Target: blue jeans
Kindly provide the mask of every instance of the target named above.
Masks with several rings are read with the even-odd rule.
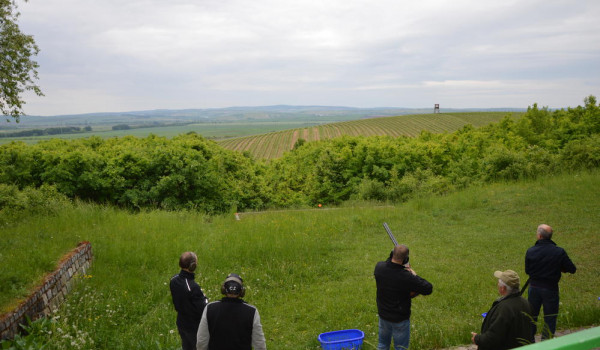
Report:
[[[379,321],[379,336],[377,350],[389,350],[390,348],[392,337],[394,341],[394,350],[405,350],[409,348],[410,330],[410,319],[396,323],[383,320],[380,316]]]
[[[529,286],[528,299],[531,306],[534,325],[531,330],[534,336],[537,331],[537,322],[540,311],[543,305],[544,321],[545,325],[542,331],[542,339],[548,339],[553,337],[556,329],[556,324],[559,307],[559,291],[544,288]]]

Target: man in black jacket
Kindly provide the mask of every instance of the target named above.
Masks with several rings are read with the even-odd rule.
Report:
[[[182,350],[196,350],[196,336],[202,313],[208,301],[200,287],[194,280],[195,276],[194,272],[197,266],[198,259],[195,253],[191,252],[184,252],[179,259],[180,273],[172,277],[170,281],[170,288],[175,309],[177,312],[177,320],[176,322],[182,342]]]
[[[531,334],[532,323],[530,306],[527,300],[521,297],[519,288],[520,284],[520,279],[517,273],[512,270],[507,270],[503,272],[497,271],[493,274],[498,280],[498,291],[501,297],[494,301],[491,308],[487,313],[482,324],[480,335],[472,332],[472,342],[478,345],[478,350],[498,350],[513,349],[532,342],[533,340]]]
[[[389,259],[377,263],[374,272],[377,289],[377,304],[379,319],[379,329],[378,350],[389,350],[392,339],[396,350],[408,349],[410,336],[411,299],[418,295],[428,295],[432,293],[433,288],[432,284],[417,275],[410,267],[408,263],[409,249],[404,245],[396,245]]]
[[[220,300],[208,304],[203,313],[197,335],[197,350],[252,350],[266,350],[266,343],[258,311],[255,307],[242,300],[245,294],[245,290],[242,278],[238,275],[233,273],[228,275],[221,288],[221,293],[225,296]]]
[[[545,326],[542,332],[542,339],[552,338],[556,329],[556,322],[559,309],[559,288],[558,284],[561,278],[561,273],[576,273],[576,267],[570,259],[565,250],[559,247],[552,240],[553,229],[548,225],[544,224],[538,226],[536,234],[537,241],[534,246],[527,250],[525,260],[525,271],[530,277],[530,284],[529,288],[528,299],[532,309],[532,315],[536,323],[541,308],[543,305],[544,318]],[[532,332],[534,336],[537,331],[535,323]]]

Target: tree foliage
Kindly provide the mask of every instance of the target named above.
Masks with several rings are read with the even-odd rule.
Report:
[[[23,108],[25,102],[22,97],[23,92],[27,90],[31,90],[39,96],[43,95],[40,88],[36,85],[34,80],[38,79],[38,74],[37,69],[40,65],[32,58],[38,54],[39,49],[34,40],[33,36],[22,33],[17,23],[19,15],[15,0],[0,0],[0,110],[4,116],[9,116],[13,118],[18,122],[20,118],[24,113]]]
[[[213,213],[230,211],[340,203],[354,199],[402,201],[423,193],[443,194],[475,184],[524,179],[565,171],[600,167],[600,109],[594,96],[586,97],[584,106],[553,111],[533,105],[523,117],[516,119],[507,116],[498,123],[479,128],[468,125],[453,133],[434,134],[424,131],[417,137],[344,137],[300,144],[281,158],[267,162],[252,159],[249,155],[228,150],[193,133],[170,139],[154,136],[143,138],[128,137],[105,139],[94,137],[69,141],[54,139],[31,145],[15,142],[0,146],[0,183],[21,188],[39,188],[48,184],[67,197],[134,208],[190,209]]]

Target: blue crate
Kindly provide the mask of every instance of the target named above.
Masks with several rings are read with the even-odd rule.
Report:
[[[356,329],[350,329],[346,330],[342,330],[323,333],[318,336],[318,339],[321,344],[323,350],[358,350],[362,348],[363,341],[364,337],[364,333],[360,330]]]

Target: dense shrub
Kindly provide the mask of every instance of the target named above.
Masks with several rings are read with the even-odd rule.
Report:
[[[352,198],[403,201],[419,193],[436,193],[441,194],[476,183],[534,178],[543,174],[550,174],[566,169],[594,168],[599,166],[600,150],[598,145],[600,125],[600,111],[594,97],[585,98],[585,106],[553,111],[533,105],[521,119],[514,120],[508,116],[500,122],[479,129],[469,126],[450,134],[434,134],[424,131],[417,138],[365,137],[346,137],[307,144],[297,147],[269,165],[277,172],[267,172],[269,186],[283,191],[274,191],[274,203],[283,204],[290,191],[301,193],[307,204],[326,203],[337,203]]]
[[[105,140],[95,137],[70,141],[54,139],[36,144],[12,143],[0,146],[0,184],[15,186],[19,189],[51,185],[67,197],[136,208],[189,209],[211,213],[216,212],[310,205],[320,203],[337,204],[350,199],[402,201],[420,193],[442,194],[478,183],[523,179],[568,170],[600,167],[600,110],[593,95],[584,100],[585,106],[553,111],[533,105],[522,118],[515,120],[508,115],[498,123],[477,129],[469,125],[453,133],[434,134],[424,131],[416,138],[383,136],[369,137],[342,137],[316,142],[299,142],[281,158],[267,162],[253,160],[249,155],[230,151],[195,134],[182,135],[171,140],[155,136],[145,138],[125,137]]]
[[[44,215],[51,215],[56,213],[67,206],[71,205],[70,200],[64,195],[58,192],[55,187],[47,185],[43,185],[39,188],[26,187],[22,191],[15,185],[0,184],[0,225],[8,224],[29,216],[33,214]]]

